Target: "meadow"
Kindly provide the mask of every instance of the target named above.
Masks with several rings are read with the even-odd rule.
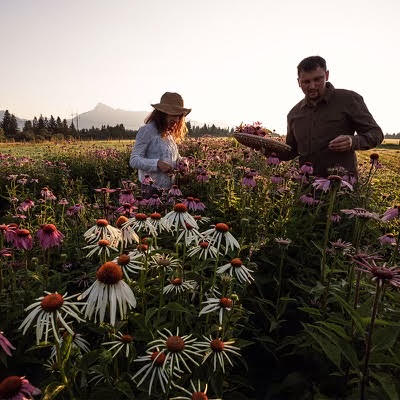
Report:
[[[159,196],[142,199],[136,173],[127,165],[133,141],[71,142],[28,144],[0,144],[0,399],[11,399],[24,388],[41,399],[190,399],[195,400],[298,399],[399,399],[400,362],[400,259],[399,248],[400,222],[400,149],[395,142],[358,154],[360,176],[357,182],[343,171],[335,169],[328,180],[313,176],[312,169],[298,168],[296,162],[281,162],[275,157],[266,158],[230,139],[187,140],[180,145],[180,153],[187,158],[174,173],[176,186]]]

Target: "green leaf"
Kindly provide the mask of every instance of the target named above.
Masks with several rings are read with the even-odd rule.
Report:
[[[300,307],[297,309],[313,315],[320,316],[321,316],[321,311],[320,313],[319,309],[314,308],[310,307]]]
[[[370,375],[377,381],[378,381],[384,391],[390,400],[399,400],[399,394],[396,388],[396,386],[395,382],[391,376],[383,373],[378,374],[371,371],[370,370]]]
[[[147,310],[145,318],[145,325],[147,326],[152,317],[157,313],[158,309],[156,308],[151,308]]]
[[[350,340],[350,338],[347,334],[343,327],[339,325],[322,321],[319,321],[316,323],[324,326],[333,331],[339,336],[345,340]]]
[[[176,312],[191,313],[191,311],[184,307],[180,304],[176,302],[172,302],[162,307],[162,310],[170,311],[172,312]]]
[[[375,330],[373,337],[373,344],[372,351],[391,349],[396,344],[398,337],[400,333],[400,328],[388,326],[390,327],[383,327],[385,328],[380,327]]]
[[[116,389],[122,393],[127,396],[128,399],[134,399],[134,394],[129,383],[125,381],[120,381],[122,382],[118,382],[115,386]]]
[[[43,400],[51,400],[55,398],[59,393],[67,387],[64,385],[60,385],[56,382],[50,384],[46,387],[45,392],[43,398]]]
[[[358,312],[351,307],[347,302],[338,295],[336,293],[332,293],[332,294],[335,298],[342,306],[352,319],[353,320],[356,327],[361,334],[365,334],[365,330],[363,326],[362,320]]]

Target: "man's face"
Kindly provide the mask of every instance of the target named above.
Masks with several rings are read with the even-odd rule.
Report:
[[[325,71],[323,68],[319,67],[312,71],[307,72],[301,71],[298,77],[298,83],[303,92],[307,98],[313,101],[317,100],[325,93],[326,83],[329,77],[329,71]]]

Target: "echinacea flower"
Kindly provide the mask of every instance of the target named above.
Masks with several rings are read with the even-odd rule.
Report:
[[[300,168],[300,172],[304,174],[312,175],[313,173],[313,167],[311,162],[305,162]]]
[[[175,277],[170,280],[170,284],[166,285],[163,289],[163,293],[166,294],[174,293],[175,294],[183,293],[186,291],[191,291],[195,289],[196,283],[195,281],[191,280],[184,280],[183,278],[179,277]]]
[[[129,227],[133,228],[136,232],[140,232],[142,231],[153,236],[157,236],[157,233],[154,227],[155,226],[150,223],[148,216],[144,213],[136,213],[133,218],[130,218],[127,222],[122,225],[122,229],[125,229]]]
[[[166,225],[165,224],[160,213],[156,212],[154,212],[149,215],[149,221],[151,225],[153,225],[154,228],[156,232],[160,233],[164,231],[169,231],[169,227]]]
[[[154,194],[148,199],[147,206],[149,207],[158,208],[162,206],[162,203],[160,198],[158,194]]]
[[[254,178],[257,174],[255,170],[252,169],[252,170],[246,172],[241,182],[242,186],[253,188],[256,186],[256,182]]]
[[[341,216],[340,215],[336,213],[332,213],[331,217],[331,221],[335,223],[336,223],[340,222],[341,218]]]
[[[221,244],[222,239],[226,240],[225,241],[225,253],[226,255],[229,249],[235,250],[233,249],[237,248],[241,248],[238,242],[234,237],[229,231],[229,226],[224,223],[217,223],[214,227],[202,233],[202,234],[211,245],[215,245],[215,246],[219,252]]]
[[[27,211],[33,207],[35,203],[31,200],[29,199],[27,199],[21,203],[18,208],[18,210],[23,211],[21,212],[25,212]]]
[[[192,211],[196,211],[197,209],[194,197],[193,197],[190,196],[183,200],[182,204],[184,204],[188,209]]]
[[[267,164],[270,165],[278,165],[280,164],[280,160],[276,153],[272,152],[267,159]]]
[[[120,230],[110,225],[106,219],[97,219],[96,224],[84,233],[84,237],[86,241],[90,243],[97,242],[102,239],[108,239],[112,244],[117,243],[120,239],[121,234]]]
[[[251,274],[253,271],[244,266],[240,258],[235,258],[230,261],[230,263],[224,265],[217,268],[216,272],[220,274],[224,273],[224,272],[228,271],[230,276],[234,276],[233,275],[234,272],[236,276],[240,283],[246,283],[244,282],[251,284],[254,279]]]
[[[378,281],[380,285],[387,284],[391,285],[395,287],[400,288],[400,267],[396,265],[392,266],[387,266],[387,263],[383,263],[383,265],[377,265],[373,259],[371,262],[365,260],[361,261],[354,259],[355,262],[360,266],[356,269],[360,271],[368,274],[372,276],[372,281]]]
[[[283,246],[289,246],[292,242],[292,240],[288,238],[284,238],[279,237],[275,238],[274,239],[274,240],[278,245]]]
[[[331,240],[330,242],[332,249],[340,252],[343,254],[345,254],[352,250],[353,246],[352,247],[352,243],[343,241],[342,239],[337,239],[339,240],[332,242]]]
[[[219,322],[221,326],[222,324],[224,312],[230,312],[233,306],[233,300],[229,298],[225,297],[221,297],[223,298],[210,298],[203,302],[202,303],[207,305],[200,311],[199,316],[210,312],[218,311],[219,315]]]
[[[7,355],[11,357],[11,350],[15,350],[15,348],[10,342],[4,335],[2,331],[0,331],[0,347]]]
[[[33,246],[33,239],[29,230],[27,229],[16,229],[13,241],[14,246],[18,249],[31,250]]]
[[[38,300],[26,308],[25,311],[31,311],[18,328],[23,330],[23,334],[25,334],[29,327],[36,321],[36,343],[39,344],[44,332],[46,343],[48,340],[49,329],[51,329],[55,338],[59,343],[60,340],[57,327],[57,320],[70,334],[74,333],[65,320],[66,317],[71,317],[79,322],[84,322],[84,319],[79,317],[80,312],[77,306],[85,304],[68,301],[78,295],[74,295],[66,297],[56,292],[52,293],[45,291],[46,295],[35,299]]]
[[[84,207],[80,204],[76,204],[72,206],[71,206],[67,209],[66,214],[68,216],[76,216],[82,211]]]
[[[0,400],[28,400],[33,398],[33,396],[41,394],[40,390],[32,385],[30,383],[24,376],[10,376],[0,381]]]
[[[174,207],[173,211],[171,211],[164,216],[162,220],[164,224],[170,228],[174,228],[175,231],[179,228],[185,228],[187,223],[195,229],[199,229],[197,224],[195,220],[187,211],[187,207],[181,203],[177,203]]]
[[[391,246],[395,246],[396,244],[396,240],[395,236],[391,233],[390,233],[383,235],[378,238],[379,241],[382,246],[388,245]]]
[[[182,196],[182,192],[181,191],[178,187],[177,185],[172,185],[171,189],[169,189],[168,194],[171,196],[178,197]]]
[[[0,233],[3,235],[6,242],[13,243],[16,235],[16,230],[18,229],[18,225],[14,223],[10,224],[1,224],[0,227]]]
[[[192,380],[190,380],[190,384],[192,389],[192,391],[190,391],[183,387],[176,384],[174,384],[174,387],[179,389],[181,390],[189,396],[181,396],[170,398],[170,400],[223,400],[220,398],[209,399],[207,395],[208,385],[206,384],[204,388],[205,389],[201,389],[201,384],[199,379],[197,383],[197,388],[194,384]]]
[[[161,268],[165,271],[171,270],[172,268],[176,268],[181,266],[181,263],[179,259],[173,257],[173,256],[166,254],[155,254],[151,256],[151,261],[150,259],[149,267]]]
[[[117,253],[118,249],[112,246],[110,241],[107,239],[101,239],[96,243],[88,245],[83,247],[83,249],[88,249],[90,250],[86,257],[89,258],[95,255],[99,256],[99,257],[103,254],[105,254],[107,258],[108,257],[110,256],[110,250],[116,251]]]
[[[125,203],[133,203],[135,200],[131,189],[123,189],[120,191],[119,198],[119,202],[122,206]]]
[[[185,229],[181,229],[181,231],[177,238],[176,243],[180,242],[183,239],[186,246],[190,246],[193,243],[197,244],[203,237],[201,233],[196,229],[188,224],[187,223]]]
[[[318,178],[313,182],[312,186],[316,188],[317,190],[321,190],[324,192],[328,192],[334,184],[338,184],[340,188],[346,188],[350,190],[351,191],[353,191],[353,187],[350,183],[346,181],[341,177],[337,175],[331,175],[327,177],[329,178]]]
[[[142,254],[134,252],[125,253],[121,254],[111,262],[117,263],[121,267],[123,272],[125,276],[128,280],[130,279],[129,274],[136,274],[143,269],[143,262],[141,261],[143,258]]]
[[[47,200],[52,201],[56,200],[56,197],[51,190],[47,187],[43,187],[41,191],[41,195],[43,198],[43,199],[47,201]]]
[[[115,325],[116,320],[117,304],[121,320],[126,316],[128,309],[136,307],[136,299],[131,289],[123,280],[123,272],[121,267],[117,264],[113,262],[106,262],[97,270],[96,274],[97,280],[82,294],[77,298],[80,300],[88,297],[85,305],[82,311],[85,310],[85,317],[91,318],[94,313],[94,321],[97,322],[97,317],[99,313],[99,321],[103,323],[107,307],[109,308],[110,320],[111,325]]]
[[[353,218],[353,217],[365,219],[373,219],[378,221],[379,217],[376,213],[370,212],[363,208],[356,208],[352,209],[345,209],[339,210],[343,213],[349,216],[349,218]]]
[[[196,177],[196,180],[201,183],[207,183],[209,180],[209,176],[206,171],[204,171],[200,172]]]
[[[197,255],[199,259],[203,258],[205,260],[210,257],[215,259],[218,253],[218,249],[210,244],[208,241],[202,240],[194,247],[188,252],[188,257],[192,257],[195,255]]]
[[[138,387],[143,383],[148,376],[150,377],[148,393],[150,397],[152,390],[154,381],[158,378],[162,391],[165,393],[171,374],[177,379],[181,378],[178,372],[184,372],[175,367],[172,373],[170,364],[167,364],[166,360],[167,356],[164,352],[160,352],[158,348],[157,348],[153,350],[147,350],[145,355],[138,358],[133,361],[136,362],[146,362],[146,363],[131,379],[133,380],[140,376],[140,375],[144,373],[141,379],[137,384]]]
[[[56,227],[54,224],[43,224],[36,234],[39,240],[40,246],[44,249],[55,247],[59,247],[62,243],[64,236]]]
[[[192,372],[186,361],[186,358],[198,367],[198,362],[193,359],[193,356],[199,356],[199,351],[196,345],[197,338],[191,338],[192,334],[189,335],[179,336],[179,327],[177,327],[177,332],[174,336],[167,328],[163,328],[167,334],[162,333],[161,331],[157,331],[161,338],[154,340],[148,344],[151,346],[147,350],[152,350],[160,348],[161,352],[166,354],[164,365],[170,360],[172,364],[176,366],[180,371],[180,364],[181,362],[188,372]]]
[[[200,212],[204,211],[206,207],[204,203],[198,198],[194,198],[195,206],[195,210]]]
[[[76,349],[85,353],[88,353],[90,350],[89,345],[90,347],[90,343],[86,340],[85,340],[81,334],[77,333],[73,333],[72,336],[72,340],[71,345],[73,349]],[[52,349],[50,357],[51,359],[56,357],[56,354],[57,350],[56,346],[53,346]],[[61,347],[64,340],[69,333],[65,331],[60,340],[59,346]]]
[[[113,334],[113,335],[116,339],[117,340],[102,343],[102,345],[106,346],[111,345],[111,347],[107,349],[110,351],[110,352],[114,350],[112,357],[112,358],[116,357],[118,353],[122,350],[124,350],[125,356],[127,359],[129,356],[129,354],[134,352],[133,340],[133,336],[132,336],[128,334],[123,334],[119,331],[118,330],[118,334]]]
[[[383,215],[381,219],[382,221],[386,222],[391,220],[395,218],[399,218],[400,216],[400,205],[398,205],[394,207],[387,210]]]
[[[270,179],[271,181],[271,183],[279,185],[280,184],[284,182],[284,178],[280,176],[276,175],[272,175]]]
[[[213,339],[211,337],[207,337],[203,335],[203,338],[206,340],[203,342],[198,342],[197,345],[200,348],[205,352],[202,364],[212,355],[213,363],[213,372],[216,372],[217,368],[217,364],[219,364],[224,374],[225,372],[225,365],[224,358],[232,367],[233,365],[228,353],[238,356],[240,356],[239,349],[238,347],[231,345],[236,342],[233,340],[225,342],[219,338]]]
[[[299,198],[302,203],[307,205],[312,206],[320,203],[320,201],[316,199],[315,200],[313,196],[311,193],[308,193],[304,194]]]

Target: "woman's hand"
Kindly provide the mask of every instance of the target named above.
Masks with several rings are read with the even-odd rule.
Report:
[[[162,172],[167,173],[173,170],[172,166],[168,163],[164,161],[158,159],[157,166]]]

